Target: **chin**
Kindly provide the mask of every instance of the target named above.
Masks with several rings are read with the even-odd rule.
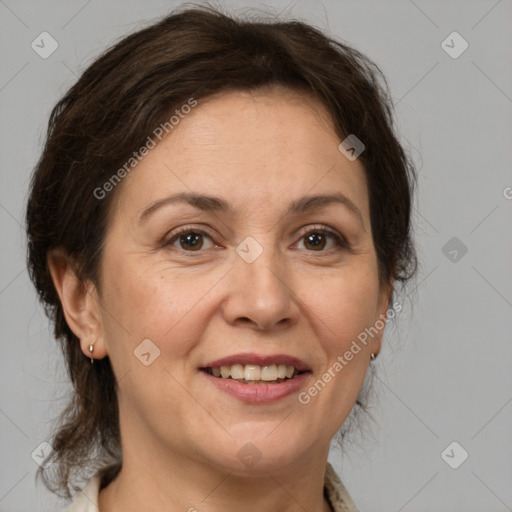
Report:
[[[310,451],[312,436],[303,431],[302,435],[284,428],[278,433],[279,427],[279,422],[272,421],[272,425],[266,424],[251,428],[244,424],[243,433],[234,434],[230,431],[232,437],[227,438],[224,442],[216,445],[220,449],[215,455],[215,459],[212,463],[233,474],[257,476],[257,475],[268,476],[268,473],[296,463],[302,458],[306,458],[309,449]],[[209,456],[213,456],[210,451]]]

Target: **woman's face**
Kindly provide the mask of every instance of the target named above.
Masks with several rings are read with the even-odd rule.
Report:
[[[380,333],[362,344],[357,337],[380,320],[388,308],[388,290],[380,289],[371,231],[367,188],[362,163],[344,157],[326,111],[316,102],[280,89],[265,93],[231,92],[210,97],[191,110],[124,180],[115,201],[106,237],[101,269],[100,330],[94,353],[108,353],[117,378],[124,457],[164,456],[188,458],[234,472],[254,471],[308,461],[315,453],[327,454],[329,443],[353,407],[367,371],[371,353],[380,349]],[[303,373],[291,379],[282,379],[288,365]],[[258,382],[235,381],[232,376]],[[344,357],[352,347],[352,358]]]

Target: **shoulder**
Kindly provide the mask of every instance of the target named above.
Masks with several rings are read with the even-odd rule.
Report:
[[[92,477],[84,488],[79,493],[71,505],[65,512],[98,512],[98,498],[100,489],[101,477],[99,472]]]
[[[348,492],[330,463],[327,463],[324,484],[325,492],[329,500],[334,512],[359,512]]]

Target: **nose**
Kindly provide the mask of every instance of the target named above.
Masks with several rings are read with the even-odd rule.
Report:
[[[285,328],[296,323],[299,316],[299,309],[297,303],[296,296],[293,292],[289,272],[284,261],[277,258],[275,251],[266,248],[259,257],[251,263],[246,262],[240,257],[236,257],[235,266],[229,274],[229,282],[227,295],[223,303],[223,314],[227,324],[240,326],[247,325],[259,331]]]

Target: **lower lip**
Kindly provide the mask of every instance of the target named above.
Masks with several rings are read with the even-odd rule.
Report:
[[[303,373],[293,378],[277,384],[244,384],[232,379],[226,379],[213,376],[205,372],[200,372],[213,383],[217,388],[238,399],[246,403],[269,403],[278,401],[290,395],[299,391],[308,377],[310,373]]]

